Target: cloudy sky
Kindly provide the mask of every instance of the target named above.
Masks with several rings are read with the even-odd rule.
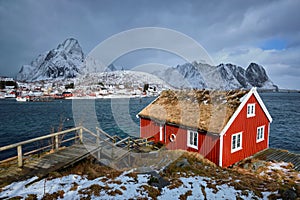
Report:
[[[162,27],[176,30],[187,35],[195,40],[204,47],[216,64],[223,62],[236,64],[245,68],[252,62],[256,62],[264,66],[273,82],[283,88],[300,89],[300,11],[300,0],[283,0],[273,1],[265,0],[242,1],[238,0],[222,1],[178,1],[174,0],[156,1],[133,0],[121,1],[101,0],[97,1],[89,0],[85,1],[73,0],[0,0],[0,75],[15,76],[23,64],[28,64],[39,54],[54,48],[67,38],[72,37],[77,38],[85,53],[90,51],[101,42],[111,36],[125,30],[141,27]],[[160,60],[170,60],[169,65],[183,64],[163,53],[149,51],[142,56],[137,51],[136,56],[128,55],[116,61],[120,65],[135,65],[150,62],[163,62]],[[134,59],[136,63],[127,62]],[[137,62],[136,58],[141,58]],[[161,59],[165,57],[169,59]]]

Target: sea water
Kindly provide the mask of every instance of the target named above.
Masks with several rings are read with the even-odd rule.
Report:
[[[71,100],[57,100],[50,102],[18,102],[13,99],[0,99],[0,147],[10,144],[26,140],[51,133],[58,130],[61,125],[65,130],[75,126],[72,105],[78,105]],[[300,153],[300,93],[260,93],[262,98],[273,119],[270,131],[270,147],[285,149],[295,153]],[[112,135],[118,135],[125,138],[128,135],[138,136],[139,132],[139,119],[136,117],[137,113],[150,103],[154,98],[130,98],[126,99],[104,99],[88,100],[89,104],[93,105],[100,128]],[[14,154],[16,149],[10,151],[0,152],[0,159],[8,156],[8,154]],[[83,114],[91,114],[84,111],[82,111]]]

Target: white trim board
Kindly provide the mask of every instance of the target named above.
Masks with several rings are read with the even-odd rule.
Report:
[[[271,124],[273,120],[266,107],[258,93],[255,87],[255,91],[253,93],[259,103],[259,104],[262,108],[268,119]]]
[[[222,164],[223,160],[223,135],[220,135],[220,139],[219,142],[220,140],[219,149],[220,147],[219,152],[219,166],[222,167],[223,162]]]
[[[239,106],[231,117],[227,124],[226,125],[223,129],[220,134],[222,136],[224,135],[235,120],[245,105],[252,95],[253,94],[257,100],[259,104],[262,108],[268,119],[270,123],[272,122],[272,118],[264,104],[262,100],[257,92],[256,87],[253,87],[246,95],[245,97]]]

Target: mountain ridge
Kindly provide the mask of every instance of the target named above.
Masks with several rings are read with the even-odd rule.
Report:
[[[242,67],[228,63],[226,64],[222,63],[216,66],[212,66],[207,64],[193,62],[191,63],[187,63],[168,69],[162,73],[156,72],[156,75],[170,83],[173,86],[179,88],[186,88],[209,89],[222,89],[226,90],[233,89],[248,89],[252,87],[257,87],[257,88],[273,90],[278,90],[278,87],[271,81],[262,65],[259,65],[255,63],[250,63],[248,67],[245,69]]]
[[[186,63],[151,73],[152,74],[157,76],[176,88],[218,89],[223,89],[227,90],[232,89],[247,89],[254,87],[271,90],[278,90],[278,87],[270,80],[264,67],[255,63],[250,63],[248,67],[244,69],[243,67],[229,63],[226,64],[222,63],[216,66],[213,66],[195,61],[191,63]],[[79,75],[89,73],[86,66],[85,57],[81,47],[76,39],[72,38],[69,38],[55,48],[45,53],[41,54],[28,65],[23,65],[20,70],[17,76],[17,80],[31,82],[43,80],[51,80],[71,78],[75,78]],[[118,71],[114,64],[110,64],[103,72],[111,72]],[[97,62],[94,60],[94,68],[97,69]]]

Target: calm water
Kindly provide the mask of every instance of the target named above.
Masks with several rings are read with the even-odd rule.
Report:
[[[39,136],[51,133],[53,129],[58,130],[59,124],[63,124],[64,129],[74,127],[74,122],[72,110],[72,100],[59,100],[51,102],[17,102],[13,99],[9,100],[0,100],[0,146],[2,146],[22,141]],[[273,123],[271,124],[270,147],[286,149],[296,153],[300,153],[300,93],[262,93],[261,96],[265,103],[273,119]],[[121,99],[117,100],[103,99],[99,99],[92,101],[95,105],[98,121],[100,121],[100,127],[109,133],[119,135],[124,138],[129,132],[138,134],[138,127],[139,121],[136,117],[136,114],[153,100],[153,98],[144,98],[140,99]],[[115,122],[113,113],[118,115],[120,121],[126,122],[122,124]],[[0,153],[0,157],[6,157],[4,153]],[[125,110],[130,114],[123,113]],[[113,100],[113,110],[111,105]]]
[[[273,119],[271,126],[270,133],[270,147],[286,149],[293,152],[300,154],[300,93],[262,93],[260,95],[269,111]]]

